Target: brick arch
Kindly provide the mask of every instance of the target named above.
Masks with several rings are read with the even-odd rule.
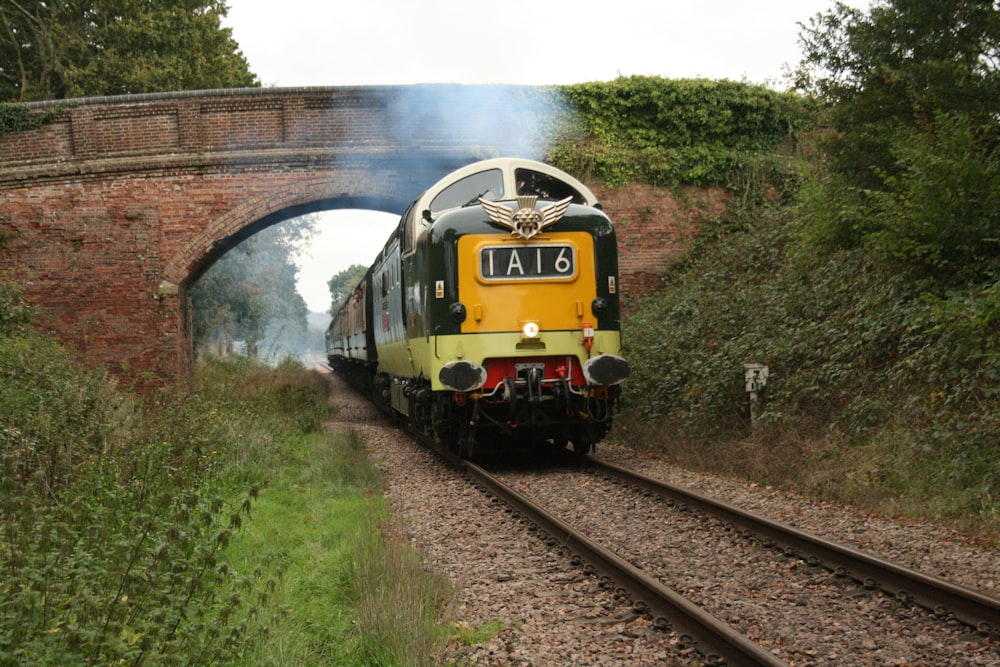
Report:
[[[345,194],[338,188],[339,184],[317,179],[310,182],[298,183],[275,193],[261,194],[237,205],[206,226],[204,230],[181,247],[165,265],[158,291],[162,294],[176,292],[178,286],[188,284],[224,253],[250,236],[267,227],[305,214],[335,209],[362,208],[401,212],[403,205],[392,192],[379,192],[375,189],[363,196]]]

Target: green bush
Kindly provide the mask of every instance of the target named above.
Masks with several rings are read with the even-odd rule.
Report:
[[[0,280],[0,313],[7,313],[0,338],[0,665],[212,665],[285,664],[291,655],[300,664],[429,664],[442,634],[435,625],[444,583],[427,575],[403,538],[393,533],[379,489],[379,479],[359,438],[330,437],[321,427],[328,415],[326,378],[291,359],[274,368],[240,358],[215,361],[197,369],[194,393],[166,390],[139,397],[119,389],[107,373],[82,366],[68,350],[29,332],[30,315],[16,289]]]
[[[995,282],[973,289],[936,294],[927,290],[927,284],[883,261],[880,252],[864,248],[820,253],[803,241],[792,209],[777,209],[757,218],[754,225],[721,223],[703,231],[697,249],[623,326],[627,356],[638,360],[624,394],[623,430],[690,464],[770,482],[788,484],[850,502],[903,503],[908,512],[988,525],[1000,520],[996,498],[1000,475],[997,440],[1000,397],[1000,288]],[[771,369],[758,421],[751,425],[748,397],[744,389],[743,363],[764,363]]]
[[[238,408],[258,419],[276,422],[283,429],[288,428],[302,434],[319,430],[324,419],[329,416],[329,408],[326,402],[326,384],[318,373],[308,373],[301,362],[291,357],[286,358],[274,368],[245,357],[233,355],[201,366],[197,375],[196,393],[209,402],[224,408]]]
[[[32,113],[29,106],[22,104],[0,103],[0,140],[12,133],[36,128],[52,120],[62,111],[62,107],[57,107],[44,112]]]
[[[221,483],[224,463],[233,446],[229,422],[203,410],[191,400],[166,393],[142,401],[120,390],[104,372],[80,365],[70,351],[30,333],[25,326],[5,326],[0,335],[0,590],[0,664],[210,664],[237,660],[256,639],[247,610],[256,585],[227,568],[220,555],[249,512],[255,488],[238,489]],[[0,312],[17,314],[6,322],[27,323],[22,299],[9,284],[0,291]]]
[[[8,334],[23,330],[30,322],[33,313],[33,309],[21,293],[7,277],[4,273],[0,272],[0,335]],[[2,238],[0,238],[0,246],[2,246]]]
[[[746,178],[747,171],[766,163],[786,174],[789,167],[775,158],[779,145],[791,142],[798,131],[811,125],[811,111],[806,100],[796,95],[776,92],[765,87],[727,81],[697,80],[670,80],[657,77],[631,76],[609,81],[564,86],[559,89],[573,113],[574,123],[566,129],[548,157],[551,162],[585,178],[603,181],[612,187],[635,181],[667,186],[679,184],[728,185]]]
[[[979,283],[1000,273],[998,238],[1000,229],[1000,166],[994,146],[984,144],[979,135],[986,129],[973,127],[967,117],[942,114],[924,127],[884,132],[892,138],[896,171],[883,175],[880,189],[853,186],[843,174],[824,174],[805,192],[802,218],[804,237],[819,250],[833,250],[863,246],[878,252],[884,261],[892,263],[897,270],[925,280],[959,286]]]

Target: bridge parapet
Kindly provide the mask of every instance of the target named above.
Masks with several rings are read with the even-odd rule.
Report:
[[[137,157],[156,157],[154,165],[189,164],[193,154],[202,166],[254,156],[254,161],[287,160],[288,152],[313,161],[349,159],[352,155],[368,160],[383,155],[452,153],[458,155],[538,154],[544,147],[551,113],[559,107],[554,89],[520,86],[413,85],[409,86],[258,88],[194,91],[44,102],[27,105],[35,114],[61,108],[56,118],[38,128],[6,136],[0,143],[0,181],[80,173],[83,162],[87,172],[134,168]]]

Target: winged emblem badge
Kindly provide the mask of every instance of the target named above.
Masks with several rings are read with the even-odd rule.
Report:
[[[489,201],[479,198],[478,200],[493,222],[511,230],[511,234],[515,234],[526,240],[533,237],[562,218],[572,200],[572,196],[548,205],[536,212],[535,207],[537,196],[517,196],[518,210],[514,210],[500,203]]]

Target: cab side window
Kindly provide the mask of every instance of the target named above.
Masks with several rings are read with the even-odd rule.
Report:
[[[415,213],[415,203],[409,206],[402,216],[402,221],[401,225],[402,229],[401,247],[404,254],[408,254],[414,249],[417,232],[417,221]]]

